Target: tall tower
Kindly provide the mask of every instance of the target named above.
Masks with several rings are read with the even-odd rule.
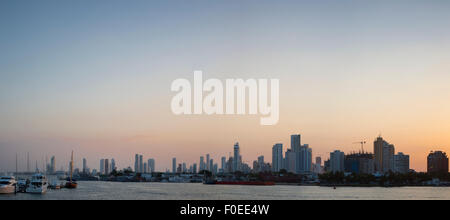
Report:
[[[175,174],[177,171],[176,162],[176,158],[173,158],[172,163],[172,172]]]
[[[56,165],[55,156],[52,156],[50,160],[51,166],[50,164],[51,170],[51,171],[49,172],[54,173],[56,172]]]
[[[200,156],[200,164],[199,162],[200,166],[199,164],[200,168],[199,166],[199,171],[201,171],[205,170],[205,166],[204,157],[202,156]]]
[[[291,135],[291,149],[293,152],[297,152],[300,151],[301,143],[301,135],[299,134],[294,134],[296,135]]]
[[[110,173],[110,168],[109,159],[105,159],[105,166],[104,164],[105,168],[105,175],[109,175]]]
[[[150,173],[154,173],[155,171],[155,160],[152,158],[148,160],[148,170]]]
[[[272,171],[274,172],[278,172],[282,169],[283,165],[283,147],[281,143],[277,143],[279,144],[275,144],[272,149]]]
[[[238,141],[234,146],[234,153],[233,168],[233,172],[240,171],[240,159],[239,161],[240,155],[240,149]]]
[[[142,173],[143,173],[144,170],[142,169],[144,168],[143,165],[143,155],[139,155],[139,172]]]
[[[135,173],[139,173],[139,156],[137,153],[135,156],[135,171],[134,169]]]
[[[374,152],[375,170],[376,172],[385,173],[390,171],[394,171],[394,161],[395,147],[387,142],[380,136],[374,141]]]
[[[222,172],[225,172],[226,166],[226,157],[222,157],[221,160],[221,166]]]
[[[206,156],[206,170],[211,171],[212,169],[212,167],[210,167],[210,156],[208,153]]]
[[[115,170],[116,170],[116,165],[114,157],[112,160],[111,158],[111,169],[110,167],[111,171],[111,172]]]
[[[428,155],[427,160],[427,172],[430,173],[448,173],[449,169],[449,161],[448,157],[446,153],[441,151],[437,151],[433,152],[433,151]]]
[[[106,160],[102,159],[100,161],[100,174],[104,174],[105,172],[105,161]]]
[[[382,172],[382,155],[383,150],[384,142],[383,138],[380,135],[374,142],[374,152],[375,170],[377,172]]]
[[[82,170],[85,175],[87,172],[87,162],[86,158],[83,158],[83,169]]]
[[[331,172],[335,173],[338,172],[344,172],[345,170],[344,163],[345,153],[338,150],[335,151],[330,153],[330,166]]]

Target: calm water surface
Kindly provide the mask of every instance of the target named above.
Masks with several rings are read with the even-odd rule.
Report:
[[[450,187],[414,187],[386,188],[374,187],[370,188],[338,187],[335,191],[334,188],[313,186],[241,186],[209,185],[186,183],[129,183],[107,182],[79,182],[79,188],[74,190],[65,189],[59,190],[50,190],[46,195],[35,195],[22,193],[15,195],[0,195],[0,200],[80,200],[89,199],[112,200],[118,199],[141,200],[206,200],[210,199],[227,200],[279,200],[283,199],[290,200],[320,200],[324,199],[331,200],[337,199],[342,200],[354,200],[358,199],[367,200],[382,200],[389,199],[415,200],[419,199],[432,200],[450,200]]]

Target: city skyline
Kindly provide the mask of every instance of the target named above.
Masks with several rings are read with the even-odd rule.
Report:
[[[80,1],[72,2],[43,0],[38,2],[5,0],[0,3],[0,25],[4,30],[0,36],[0,94],[0,171],[15,170],[15,155],[25,162],[29,151],[31,169],[45,163],[46,157],[57,156],[57,169],[66,165],[74,149],[78,168],[82,158],[87,158],[88,167],[97,167],[101,158],[114,158],[119,167],[134,165],[134,153],[155,158],[157,170],[172,169],[171,158],[192,163],[207,152],[219,163],[223,157],[234,153],[230,145],[239,141],[244,162],[250,164],[260,156],[270,159],[274,143],[283,143],[284,150],[291,146],[289,134],[301,133],[313,151],[313,155],[325,158],[336,149],[346,152],[357,151],[361,146],[355,143],[363,140],[369,143],[381,133],[398,151],[410,154],[412,170],[427,171],[427,153],[438,150],[450,153],[450,86],[450,64],[450,23],[450,1],[375,1],[371,2],[339,1],[290,1],[282,4],[267,0],[233,1],[222,2],[202,0],[186,1],[137,1],[132,4],[122,1]],[[170,89],[171,82],[179,78],[192,79],[192,72],[203,71],[204,79],[279,78],[280,111],[278,124],[271,126],[259,126],[260,116],[206,115],[175,116],[169,107],[174,94]],[[21,163],[19,168],[26,169],[26,163]]]
[[[135,154],[134,163],[129,165],[117,166],[114,157],[109,164],[109,159],[100,158],[100,166],[89,166],[86,157],[82,157],[82,165],[77,165],[76,160],[74,162],[74,169],[80,170],[84,173],[97,172],[101,174],[108,174],[114,170],[126,170],[130,169],[134,172],[139,173],[165,172],[174,173],[187,172],[187,171],[195,173],[204,170],[208,170],[214,173],[223,172],[228,172],[243,171],[246,169],[254,170],[256,166],[261,173],[266,163],[271,167],[267,169],[273,172],[278,172],[283,169],[289,172],[300,174],[305,173],[338,172],[344,172],[344,158],[350,157],[358,160],[360,154],[364,158],[368,157],[364,155],[372,155],[372,165],[366,164],[371,161],[358,162],[358,167],[361,162],[365,172],[359,169],[348,171],[348,164],[345,164],[345,172],[387,173],[391,171],[394,172],[406,173],[412,170],[419,172],[426,172],[419,170],[415,170],[411,168],[409,155],[396,151],[394,145],[389,143],[380,136],[375,139],[373,143],[373,152],[367,149],[370,144],[364,149],[360,149],[356,151],[344,152],[337,148],[326,156],[314,155],[312,148],[309,148],[309,144],[302,144],[302,134],[295,134],[290,136],[290,145],[284,145],[280,143],[273,144],[272,151],[269,161],[264,161],[265,155],[260,155],[255,159],[241,160],[246,157],[240,153],[240,147],[238,142],[233,145],[233,155],[230,151],[229,156],[215,156],[221,159],[214,160],[215,157],[210,153],[199,156],[198,161],[191,162],[183,160],[179,160],[173,156],[171,168],[166,168],[158,170],[156,164],[157,159],[149,157],[139,154]],[[62,171],[66,171],[63,160],[61,169],[56,168],[57,166],[54,154],[49,163],[47,155],[45,162],[43,160],[41,168],[37,160],[35,170],[43,171],[53,173]],[[18,161],[18,155],[16,155],[16,167],[14,171],[23,172],[35,172],[28,167],[31,160],[27,152],[27,161]],[[442,152],[437,150],[431,150],[427,157],[427,172],[430,168],[429,156],[434,153]],[[21,169],[20,164],[27,164],[27,169]],[[3,172],[14,172],[11,169]],[[279,164],[275,168],[273,163]],[[336,159],[338,154],[341,159]],[[69,164],[66,169],[71,169]],[[315,164],[318,160],[321,164]],[[380,150],[382,153],[375,153]],[[313,158],[317,159],[313,163]],[[234,160],[237,156],[238,160]]]

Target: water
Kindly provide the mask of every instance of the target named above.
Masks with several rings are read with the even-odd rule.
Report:
[[[215,185],[208,185],[188,183],[130,183],[108,182],[79,182],[79,188],[72,190],[68,189],[56,190],[50,190],[46,195],[37,195],[21,193],[16,195],[0,195],[0,200],[81,200],[90,199],[109,200],[113,199],[142,200],[238,200],[312,200],[329,199],[333,200],[337,199],[342,200],[382,200],[391,199],[395,200],[399,199],[404,200],[446,200],[450,199],[450,187],[410,187],[390,188],[372,187],[368,188],[350,187],[339,187],[335,190],[329,187],[307,186],[239,186]]]

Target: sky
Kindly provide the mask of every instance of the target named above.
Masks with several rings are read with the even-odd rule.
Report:
[[[115,158],[120,169],[133,165],[135,153],[156,159],[156,169],[162,171],[171,168],[172,157],[188,164],[199,163],[199,157],[209,153],[215,161],[232,152],[234,143],[239,141],[244,162],[251,164],[261,154],[271,163],[271,148],[276,143],[283,143],[284,151],[290,147],[290,134],[302,134],[302,143],[311,145],[313,156],[328,158],[330,152],[338,149],[347,153],[360,150],[359,141],[367,141],[366,150],[373,151],[373,141],[379,134],[396,146],[396,151],[411,155],[411,169],[426,171],[426,156],[432,150],[450,151],[450,15],[450,1],[418,1],[414,0],[378,1],[302,1],[232,0],[224,1],[192,0],[188,1],[176,0],[91,1],[85,0],[2,0],[0,6],[0,171],[15,170],[15,154],[19,156],[19,170],[26,170],[26,153],[30,153],[32,163],[41,167],[46,157],[56,156],[57,168],[67,167],[71,150],[75,151],[76,166],[80,168],[82,158],[87,158],[90,169],[99,169],[99,158]],[[170,103],[175,93],[170,90],[171,83],[178,78],[193,80],[195,70],[202,70],[204,79],[275,78],[280,79],[280,120],[276,126],[260,126],[260,116],[220,116],[216,115],[178,116],[171,112]]]

